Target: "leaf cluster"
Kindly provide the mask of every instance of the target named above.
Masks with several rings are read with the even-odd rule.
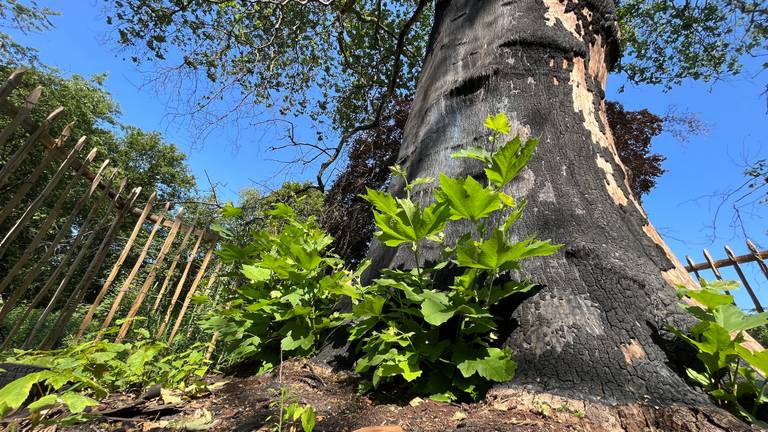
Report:
[[[273,223],[283,227],[279,232],[268,227],[253,232],[251,243],[243,247],[225,242],[218,253],[222,260],[233,264],[241,275],[230,275],[239,279],[244,275],[244,283],[238,286],[222,306],[201,322],[202,328],[220,332],[222,341],[230,346],[228,352],[229,362],[247,358],[260,361],[262,370],[268,370],[278,364],[280,350],[292,356],[307,356],[315,351],[323,334],[329,329],[337,326],[346,319],[342,313],[332,312],[341,295],[354,295],[355,274],[345,269],[343,261],[328,251],[332,238],[320,229],[314,218],[300,220],[290,206],[280,203],[267,212]],[[224,208],[229,214],[237,210]]]
[[[351,338],[358,342],[361,354],[355,369],[371,381],[366,385],[376,387],[387,381],[406,383],[415,393],[426,394],[437,400],[473,399],[482,395],[490,383],[511,380],[516,367],[510,348],[498,348],[497,319],[489,309],[505,298],[530,291],[535,285],[500,277],[507,271],[518,268],[522,259],[553,254],[560,246],[531,238],[516,242],[509,236],[509,228],[520,218],[524,205],[501,190],[518,175],[533,154],[537,144],[535,139],[523,141],[517,137],[501,145],[493,152],[480,148],[465,149],[453,156],[477,159],[484,163],[487,182],[485,186],[472,177],[454,178],[441,174],[432,204],[423,206],[413,201],[410,195],[415,188],[433,184],[434,179],[416,179],[411,182],[398,166],[392,170],[405,181],[406,197],[396,198],[385,192],[370,190],[365,197],[373,206],[378,240],[390,247],[408,247],[413,252],[416,264],[412,270],[388,269],[354,300]],[[509,133],[510,127],[505,115],[488,116],[485,125],[491,130],[490,141],[497,144]],[[476,235],[467,232],[453,244],[445,244],[444,228],[451,222],[469,223]],[[443,258],[434,264],[420,263],[419,252],[427,241],[444,248]],[[453,283],[446,287],[438,282],[440,272],[454,273]]]
[[[702,279],[701,289],[678,288],[678,295],[693,300],[694,305],[682,304],[683,309],[699,319],[699,323],[693,326],[688,333],[675,328],[670,328],[677,336],[695,349],[697,358],[700,362],[700,367],[687,369],[686,373],[691,380],[703,387],[717,403],[743,419],[752,423],[760,422],[757,416],[760,409],[768,400],[765,392],[768,373],[768,350],[753,351],[743,345],[746,331],[768,325],[768,312],[748,315],[735,305],[730,291],[738,288],[738,283],[729,281],[719,281],[708,283]]]
[[[0,416],[4,416],[10,412],[17,409],[33,394],[35,400],[26,407],[41,421],[45,417],[41,411],[63,406],[73,415],[80,415],[88,407],[99,405],[98,400],[117,390],[140,392],[155,384],[159,384],[168,389],[178,389],[190,393],[196,393],[206,388],[202,378],[209,369],[210,361],[204,358],[205,346],[199,344],[175,353],[169,352],[167,344],[149,338],[148,331],[140,332],[145,334],[133,343],[115,343],[103,340],[94,340],[52,351],[27,351],[17,350],[5,358],[3,362],[35,365],[46,369],[29,374],[10,383],[0,390]],[[58,423],[68,420],[59,418]]]

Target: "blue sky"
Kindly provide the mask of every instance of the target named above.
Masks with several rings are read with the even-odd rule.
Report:
[[[758,62],[745,59],[745,72],[742,76],[713,83],[688,82],[667,92],[657,86],[631,86],[619,75],[610,76],[607,94],[608,99],[620,101],[630,111],[644,108],[661,115],[673,107],[679,112],[694,112],[710,129],[706,135],[692,137],[689,143],[680,143],[666,132],[654,141],[655,150],[668,158],[664,165],[668,171],[659,181],[655,190],[643,200],[651,220],[679,258],[690,255],[698,262],[703,260],[701,248],[708,248],[716,258],[724,257],[723,246],[730,243],[737,254],[745,254],[744,233],[763,249],[768,249],[768,205],[751,206],[742,212],[742,222],[734,226],[732,202],[722,203],[722,194],[734,189],[745,181],[743,174],[746,162],[768,158],[768,106],[765,94],[768,72],[760,72]],[[55,28],[48,32],[22,38],[28,45],[38,48],[42,62],[69,74],[89,75],[106,72],[109,76],[105,86],[122,108],[124,123],[163,132],[167,140],[176,143],[189,157],[188,161],[202,189],[208,188],[208,177],[219,186],[219,193],[226,199],[236,200],[237,192],[244,187],[275,188],[285,180],[309,178],[315,174],[314,167],[283,172],[286,166],[273,160],[291,155],[276,156],[266,150],[278,137],[274,131],[255,132],[246,128],[236,132],[215,129],[200,140],[201,132],[175,120],[169,114],[169,98],[156,92],[153,86],[144,84],[147,76],[117,51],[97,0],[49,0],[39,2],[61,12],[61,16],[52,18]],[[764,303],[768,303],[768,285],[756,266],[749,266],[747,273],[750,280],[757,282],[758,295]],[[736,295],[740,304],[748,306],[747,294],[742,290]],[[727,278],[738,278],[733,272],[724,272]],[[625,91],[618,94],[617,89],[624,84]]]

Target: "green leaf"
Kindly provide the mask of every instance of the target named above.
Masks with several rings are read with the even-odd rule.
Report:
[[[384,297],[372,296],[366,296],[363,301],[353,306],[353,312],[356,317],[375,317],[380,316],[382,312],[383,306],[386,300]]]
[[[449,320],[456,312],[455,308],[451,308],[450,300],[447,295],[441,292],[430,290],[424,290],[421,295],[423,296],[424,300],[421,306],[421,311],[425,321],[435,326],[438,326]]]
[[[61,402],[57,394],[48,394],[33,402],[26,407],[32,412],[36,412],[40,410],[54,405]]]
[[[91,398],[72,391],[68,391],[60,395],[60,399],[64,405],[68,408],[71,413],[76,414],[82,413],[87,407],[96,406],[100,403],[96,400]]]
[[[499,113],[494,116],[493,115],[489,115],[484,122],[484,126],[493,131],[502,134],[510,134],[510,125],[507,117],[505,113]]]
[[[743,331],[768,324],[768,312],[764,312],[752,315],[748,315],[735,305],[730,303],[723,305],[719,305],[712,311],[715,321],[728,332]]]
[[[227,202],[223,208],[221,209],[221,213],[222,217],[227,218],[235,218],[243,216],[243,211],[241,208],[237,208],[233,206],[232,202]]]
[[[313,407],[310,405],[306,405],[303,410],[301,417],[301,421],[302,427],[304,432],[312,432],[315,426],[315,413]]]
[[[768,376],[768,350],[765,349],[754,353],[748,349],[738,344],[735,348],[738,355],[745,361],[760,372],[764,376]]]
[[[687,296],[709,309],[713,309],[718,306],[732,304],[734,300],[732,296],[715,290],[702,287],[702,289],[678,289],[678,294]]]
[[[469,377],[476,373],[482,377],[492,381],[499,382],[510,381],[513,377],[517,364],[512,360],[511,353],[508,349],[488,348],[483,351],[485,352],[475,353],[483,356],[463,360],[456,365],[464,377]]]
[[[516,177],[519,172],[525,167],[532,156],[538,144],[538,140],[534,139],[529,139],[523,144],[518,136],[492,154],[490,166],[484,170],[488,178],[499,190]]]
[[[489,270],[510,270],[518,267],[517,262],[522,259],[535,256],[547,256],[557,251],[561,246],[551,244],[547,241],[542,241],[531,239],[511,244],[506,241],[504,232],[500,229],[495,229],[487,241],[479,242],[471,241],[457,247],[457,261],[460,266]]]
[[[368,194],[360,196],[373,205],[373,207],[382,213],[393,216],[397,214],[399,210],[397,203],[394,197],[388,193],[369,188],[366,188]]]
[[[264,282],[270,279],[272,272],[271,270],[252,265],[242,265],[241,273],[247,277],[251,282],[255,283]]]
[[[450,209],[454,219],[468,219],[475,223],[480,219],[488,216],[502,207],[502,203],[498,193],[484,187],[472,177],[468,177],[465,179],[454,179],[440,173],[440,188],[437,194],[438,201],[447,203]]]
[[[32,386],[36,383],[45,380],[53,373],[49,371],[41,371],[29,374],[13,381],[0,389],[0,417],[4,416],[11,411],[19,408],[29,395]]]
[[[451,155],[452,158],[469,158],[479,160],[487,164],[490,163],[492,153],[481,147],[473,147],[469,148],[463,149]]]
[[[295,217],[295,213],[293,209],[289,206],[283,203],[276,203],[267,213],[267,214],[277,218],[288,219],[292,219]]]

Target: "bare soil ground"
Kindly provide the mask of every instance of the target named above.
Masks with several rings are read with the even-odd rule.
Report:
[[[280,384],[301,404],[310,404],[316,412],[316,432],[362,431],[367,432],[440,432],[444,431],[477,432],[581,431],[588,432],[641,431],[744,431],[759,430],[748,426],[721,410],[711,407],[627,405],[612,406],[561,398],[553,395],[520,390],[493,390],[483,402],[471,404],[447,404],[418,399],[396,403],[382,402],[357,394],[355,377],[347,373],[339,373],[306,362],[292,361],[285,363],[281,374],[275,373],[257,377],[237,378],[214,377],[211,393],[200,398],[169,403],[156,391],[140,399],[116,394],[97,409],[105,414],[89,423],[63,428],[59,426],[49,430],[92,431],[156,431],[177,429],[223,431],[276,431],[275,422]],[[26,421],[15,421],[18,430],[31,430]],[[301,431],[299,425],[293,429],[289,426],[283,429]],[[386,399],[388,395],[379,395],[379,399]],[[6,424],[6,430],[14,425]]]

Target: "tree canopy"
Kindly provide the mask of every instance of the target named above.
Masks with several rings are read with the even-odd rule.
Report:
[[[227,113],[260,105],[277,108],[282,115],[309,115],[318,127],[318,141],[311,146],[325,159],[318,176],[318,185],[322,188],[328,166],[337,159],[352,135],[379,126],[384,113],[395,98],[411,98],[428,41],[434,2],[427,0],[263,1],[241,0],[121,0],[110,3],[107,21],[116,28],[119,42],[137,63],[157,62],[161,74],[189,80],[206,79],[207,85],[198,87],[197,82],[187,88],[204,88],[195,98],[194,112],[214,109],[217,102],[232,97],[222,109]],[[618,4],[618,19],[622,32],[623,53],[617,66],[633,82],[673,86],[688,78],[708,80],[740,72],[740,56],[766,54],[768,14],[759,1],[723,0],[711,1],[632,0]],[[341,138],[337,143],[326,144],[321,125],[329,126]]]

